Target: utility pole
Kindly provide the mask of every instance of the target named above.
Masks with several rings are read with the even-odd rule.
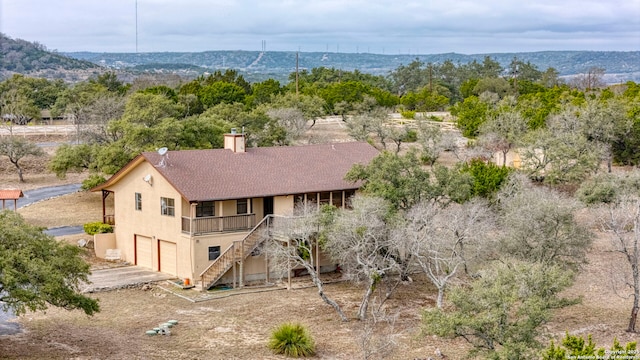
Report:
[[[298,97],[299,93],[299,52],[300,51],[296,52],[296,97]]]
[[[429,63],[429,91],[432,92],[433,92],[432,79],[432,65],[433,64]]]
[[[136,53],[138,53],[138,4],[137,0],[136,0],[135,5],[135,34],[136,38],[135,41],[136,49]]]

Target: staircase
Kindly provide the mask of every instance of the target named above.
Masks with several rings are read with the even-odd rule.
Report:
[[[259,222],[242,240],[236,241],[229,247],[200,274],[201,282],[203,290],[209,289],[229,270],[233,267],[235,263],[242,262],[263,242],[269,237],[269,230],[273,219],[273,215],[268,215]]]

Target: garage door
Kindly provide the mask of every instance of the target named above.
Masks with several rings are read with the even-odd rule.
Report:
[[[177,275],[177,257],[176,244],[166,241],[161,240],[159,243],[159,247],[160,271],[167,274]]]
[[[147,268],[152,269],[152,239],[149,237],[139,235],[135,235],[135,252],[136,250],[135,259],[135,264]]]

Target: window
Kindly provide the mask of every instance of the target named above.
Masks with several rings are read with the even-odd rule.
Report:
[[[240,199],[238,200],[237,201],[237,210],[236,214],[248,214],[248,200],[246,199]]]
[[[201,202],[196,205],[196,217],[206,217],[215,216],[215,202],[213,201],[203,201],[205,202]]]
[[[219,246],[211,246],[208,248],[209,260],[210,261],[216,260],[220,255],[221,253],[221,247]]]
[[[173,198],[167,198],[161,197],[161,213],[162,215],[171,216],[175,216],[175,203]]]
[[[135,210],[139,210],[138,211],[142,210],[142,198],[141,193],[135,193]]]

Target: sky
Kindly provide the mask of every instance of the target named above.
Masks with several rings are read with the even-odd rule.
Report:
[[[84,51],[103,52],[193,52],[213,50],[262,50],[264,43],[266,51],[283,51],[397,54],[436,54],[454,52],[465,54],[478,54],[500,52],[526,52],[552,50],[640,51],[640,0],[322,0],[0,0],[0,31],[10,37],[39,42],[49,49],[64,52]]]

